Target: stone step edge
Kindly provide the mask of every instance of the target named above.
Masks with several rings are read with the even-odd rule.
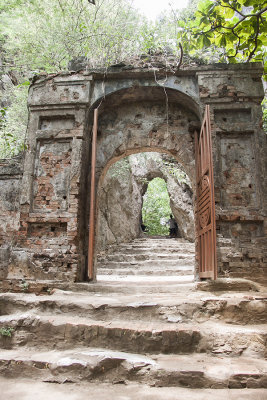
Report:
[[[97,275],[105,275],[107,271],[109,273],[121,275],[121,274],[126,275],[131,275],[133,274],[140,277],[148,275],[152,277],[155,276],[161,276],[161,275],[166,277],[175,275],[179,276],[188,275],[194,277],[194,269],[189,266],[187,268],[183,267],[180,271],[176,266],[166,267],[168,266],[163,266],[162,268],[142,266],[135,264],[124,266],[120,265],[120,266],[110,264],[106,264],[101,266],[97,268]]]
[[[171,245],[171,246],[165,243],[163,244],[147,245],[143,244],[139,244],[111,245],[107,246],[105,251],[110,252],[108,251],[115,252],[119,252],[123,253],[127,251],[138,251],[151,252],[156,250],[157,252],[161,252],[166,253],[164,252],[168,251],[171,253],[175,252],[173,253],[195,252],[195,245],[181,244],[175,244]]]
[[[164,262],[158,261],[157,262],[153,261],[144,261],[140,260],[136,261],[118,261],[106,260],[97,264],[97,269],[102,268],[108,265],[109,265],[114,268],[132,268],[133,265],[136,268],[140,269],[144,268],[145,269],[152,270],[153,272],[153,269],[165,271],[163,270],[166,269],[177,270],[177,272],[184,269],[189,269],[193,271],[194,269],[194,264],[190,262],[184,264],[184,260],[180,263],[176,261],[171,261],[173,262],[168,261]]]
[[[175,307],[181,305],[188,305],[192,306],[197,305],[203,307],[208,303],[218,303],[221,308],[222,305],[235,306],[240,306],[241,303],[248,304],[252,301],[267,303],[267,291],[265,294],[253,293],[239,293],[239,298],[235,293],[232,297],[228,294],[220,294],[220,295],[205,293],[204,295],[198,291],[191,292],[189,297],[186,297],[182,294],[178,295],[174,298],[169,299],[169,295],[167,294],[152,301],[150,298],[142,300],[139,297],[137,301],[133,301],[133,294],[118,294],[118,302],[109,304],[107,303],[108,295],[103,296],[103,301],[101,302],[102,298],[90,292],[76,292],[66,291],[59,289],[53,289],[52,293],[45,293],[39,296],[34,293],[26,293],[8,292],[0,293],[0,301],[9,302],[16,304],[23,305],[25,302],[25,306],[34,305],[41,303],[52,302],[59,302],[59,305],[67,305],[71,300],[71,304],[83,305],[87,307],[90,306],[96,309],[105,305],[107,307],[130,307],[134,308],[145,307]],[[114,296],[113,293],[109,296],[112,302]],[[98,304],[96,305],[91,301],[93,300]]]
[[[113,246],[115,247],[110,247],[105,250],[103,250],[103,253],[110,254],[116,254],[118,253],[127,255],[132,254],[142,254],[146,255],[151,253],[158,254],[166,254],[166,246]],[[195,253],[195,248],[193,247],[179,246],[172,246],[174,247],[169,247],[168,252],[168,254],[172,254],[176,255],[183,254],[194,255]],[[102,252],[98,252],[99,255]]]
[[[127,262],[130,258],[130,260],[148,262],[146,261],[157,262],[178,262],[183,262],[181,261],[188,262],[193,262],[195,258],[194,254],[186,256],[181,257],[178,255],[174,255],[166,257],[158,257],[156,252],[151,258],[150,254],[145,255],[143,254],[129,254],[117,255],[117,253],[114,254],[112,254],[102,255],[98,256],[98,261],[100,258],[100,262],[105,259],[109,259],[110,262],[113,258],[118,258],[125,262]],[[127,260],[123,260],[127,258]]]
[[[89,293],[94,293],[103,290],[105,294],[107,290],[116,289],[121,290],[120,282],[100,282],[74,282],[70,283],[54,280],[43,280],[35,281],[37,280],[17,278],[19,279],[4,279],[0,281],[0,292],[34,293],[39,294],[43,293],[50,294],[52,289],[69,290],[76,292]],[[263,286],[256,282],[247,279],[239,278],[219,278],[215,281],[201,281],[203,282],[195,281],[193,283],[193,289],[201,292],[220,293],[229,291],[232,292],[236,291],[239,292],[246,292],[250,291],[252,295],[255,293],[267,293],[267,287]],[[135,285],[137,282],[129,282],[130,286]],[[180,286],[179,282],[175,282],[174,285]],[[27,286],[25,288],[25,282]],[[157,285],[161,287],[163,285]]]
[[[133,258],[140,257],[145,257],[145,258],[149,257],[150,259],[154,257],[157,259],[165,259],[174,258],[181,259],[194,258],[194,253],[180,253],[180,252],[176,254],[172,252],[170,253],[157,253],[153,252],[147,253],[142,253],[134,254],[122,252],[117,252],[113,253],[105,253],[103,254],[99,253],[98,257],[128,257],[126,258],[133,257]]]
[[[254,324],[264,323],[264,315],[267,323],[267,299],[263,297],[252,297],[249,299],[245,297],[235,298],[221,297],[191,298],[186,300],[182,297],[179,299],[173,299],[169,300],[165,298],[154,301],[148,299],[145,301],[133,301],[133,297],[124,296],[114,302],[108,303],[109,299],[105,298],[101,301],[102,299],[93,295],[86,298],[83,294],[80,298],[76,298],[71,297],[66,293],[55,292],[55,296],[45,296],[6,294],[0,294],[0,301],[3,305],[3,309],[9,310],[5,315],[11,314],[13,310],[31,310],[31,312],[39,312],[42,316],[52,311],[59,310],[66,315],[79,316],[81,313],[90,317],[95,314],[102,318],[114,317],[114,313],[124,313],[124,315],[130,314],[136,318],[143,310],[147,316],[152,315],[154,319],[165,320],[170,323],[174,323],[191,320],[200,323],[209,320],[228,321],[230,317],[226,315],[229,311],[231,313],[231,320],[237,324],[241,325],[245,325],[252,319]],[[241,311],[247,315],[247,318],[237,318]],[[183,306],[188,307],[188,316],[186,311]],[[236,318],[232,316],[235,312]],[[132,316],[131,320],[135,320]]]
[[[266,354],[266,346],[267,338],[266,325],[248,326],[227,326],[218,322],[208,325],[203,323],[201,327],[197,324],[191,325],[187,323],[176,324],[160,323],[150,323],[148,327],[144,328],[144,320],[140,323],[129,321],[114,321],[108,322],[88,320],[78,317],[45,316],[23,315],[11,315],[0,318],[0,327],[13,328],[12,337],[0,337],[1,348],[11,348],[18,345],[37,345],[44,348],[52,347],[60,349],[67,349],[79,343],[80,346],[111,347],[115,350],[132,351],[151,354],[158,353],[173,354],[206,353],[218,355],[222,354],[234,357],[249,355],[254,358],[264,358]]]
[[[121,286],[121,281],[112,281],[108,279],[108,276],[104,276],[100,279],[98,275],[96,280],[91,282],[82,282],[64,283],[61,281],[54,280],[38,281],[30,279],[25,280],[19,279],[9,279],[0,281],[0,292],[5,293],[9,292],[12,293],[25,293],[46,294],[51,294],[53,289],[56,289],[72,291],[76,293],[98,293],[102,295],[109,293],[120,293],[125,291],[125,288]],[[146,293],[150,290],[164,292],[165,290],[164,285],[157,280],[156,282],[142,282],[142,289],[146,291]],[[168,284],[168,288],[174,290],[180,288],[184,285],[186,286],[186,291],[188,289],[189,282],[177,282],[170,281]],[[138,283],[138,289],[140,289],[140,282],[129,281],[127,283],[130,291],[133,287],[135,289]],[[189,286],[195,287],[195,282],[191,282]],[[169,289],[168,291],[165,293],[169,293]]]
[[[23,314],[12,314],[0,316],[0,327],[3,326],[12,325],[12,323],[16,323],[20,326],[24,326],[23,324],[25,321],[25,326],[29,326],[31,320],[33,323],[37,322],[49,324],[53,324],[57,326],[67,325],[72,326],[89,326],[111,329],[123,329],[131,331],[159,333],[164,332],[181,332],[212,333],[216,333],[218,329],[221,334],[254,334],[263,335],[267,337],[266,324],[255,324],[251,325],[247,324],[245,326],[238,324],[227,324],[220,320],[211,320],[200,323],[195,321],[192,323],[185,322],[179,323],[157,322],[153,321],[149,322],[147,327],[143,326],[148,321],[138,320],[119,320],[105,321],[77,316],[56,314],[44,315],[40,315],[28,312]]]
[[[249,358],[233,359],[216,357],[205,355],[159,355],[142,356],[142,355],[96,348],[80,348],[69,350],[42,352],[38,351],[34,348],[27,348],[27,353],[19,349],[2,351],[0,358],[0,371],[2,376],[14,374],[21,377],[28,377],[41,376],[44,380],[57,379],[61,383],[67,379],[73,382],[83,380],[92,381],[97,380],[114,382],[114,378],[120,381],[127,380],[140,382],[155,386],[169,386],[199,388],[267,388],[267,367],[265,361]]]

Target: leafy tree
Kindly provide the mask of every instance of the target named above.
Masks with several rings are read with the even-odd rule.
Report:
[[[95,5],[89,4],[87,0],[45,0],[41,2],[37,0],[0,0],[0,14],[1,20],[0,31],[1,65],[2,73],[14,70],[20,84],[33,75],[42,71],[55,72],[66,69],[69,61],[74,58],[80,56],[86,56],[91,67],[100,66],[105,67],[140,51],[144,43],[141,39],[141,32],[146,23],[145,19],[132,8],[128,0],[95,0]],[[7,107],[1,109],[0,138],[0,157],[8,157],[16,154],[22,149],[25,135],[27,119],[27,109],[26,105],[27,93],[27,87],[10,87],[5,90],[5,96],[9,96]]]
[[[238,62],[249,61],[263,61],[266,56],[266,52],[267,38],[266,40],[267,25],[266,21],[267,15],[267,8],[265,0],[204,0],[199,3],[194,18],[186,21],[180,19],[179,24],[183,29],[181,35],[182,39],[189,38],[189,45],[192,51],[202,48],[210,49],[213,45],[220,54],[220,61]]]
[[[95,5],[89,4],[87,0],[45,0],[41,2],[36,0],[12,0],[12,7],[0,7],[1,15],[3,22],[2,35],[5,39],[4,48],[15,69],[55,72],[66,68],[70,59],[80,56],[86,56],[92,66],[105,66],[121,60],[128,55],[135,54],[140,44],[140,31],[145,19],[133,9],[127,0],[96,0]]]
[[[0,158],[7,158],[16,155],[24,149],[25,137],[28,119],[27,104],[29,81],[25,81],[24,83],[17,86],[9,86],[7,95],[11,104],[9,107],[4,107],[0,109]]]
[[[149,234],[154,235],[167,235],[169,231],[168,226],[161,223],[167,222],[171,213],[170,203],[169,196],[167,190],[166,182],[161,178],[154,178],[149,184],[146,192],[143,198],[142,219],[144,224],[147,228]]]
[[[206,59],[209,63],[214,61],[235,63],[238,62],[263,62],[264,66],[264,79],[267,80],[267,9],[266,0],[204,0],[199,2],[197,10],[192,19],[192,14],[183,14],[177,24],[181,28],[180,37],[185,46],[186,53],[196,56],[200,55],[202,59]],[[263,110],[263,128],[267,134],[266,114],[266,97],[262,104]]]

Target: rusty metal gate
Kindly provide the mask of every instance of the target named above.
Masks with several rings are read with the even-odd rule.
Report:
[[[209,106],[206,106],[204,119],[202,125],[200,133],[195,132],[195,146],[196,168],[196,224],[197,246],[197,257],[199,268],[199,274],[200,278],[206,278],[217,279],[216,237],[215,206],[214,191],[213,169],[212,152],[212,145],[211,132],[210,113]]]

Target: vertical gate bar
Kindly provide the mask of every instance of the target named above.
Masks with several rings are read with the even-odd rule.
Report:
[[[209,270],[212,271],[213,269],[213,265],[212,258],[213,260],[212,253],[212,248],[211,233],[211,229],[209,229],[207,233],[208,241],[208,260]]]
[[[205,270],[209,270],[209,241],[208,243],[209,238],[208,231],[204,233],[205,247],[205,259],[204,263],[205,267]]]
[[[199,174],[200,176],[199,169],[199,147],[198,132],[195,130],[194,134],[195,138],[195,156],[196,176],[196,189],[195,210],[195,224],[196,244],[196,250],[197,252],[196,257],[196,261],[198,265],[198,273],[200,273],[201,267],[201,256],[200,258],[201,252],[201,246],[199,234],[199,219],[198,204],[198,200],[199,196],[198,193],[199,187],[198,189],[199,181]]]
[[[98,109],[94,109],[94,122],[93,127],[92,144],[91,167],[91,181],[90,202],[90,206],[89,229],[89,233],[88,254],[88,276],[89,280],[92,280],[94,276],[94,258],[95,236],[95,181],[96,159],[96,149],[98,121]]]
[[[205,167],[205,153],[204,142],[205,138],[203,134],[204,132],[204,127],[202,131],[201,142],[201,157],[200,155],[201,162],[200,160],[201,166],[201,177],[200,177],[202,181],[202,179]]]
[[[205,254],[204,239],[204,234],[201,234],[201,254],[202,252],[201,257],[201,272],[204,272]]]

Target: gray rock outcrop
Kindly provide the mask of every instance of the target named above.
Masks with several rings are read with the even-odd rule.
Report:
[[[191,241],[194,241],[194,219],[192,199],[192,192],[189,180],[179,165],[171,164],[173,166],[168,168],[168,162],[165,161],[171,158],[156,152],[134,154],[121,160],[110,167],[98,192],[98,242],[97,247],[100,252],[105,246],[115,243],[126,242],[141,236],[140,226],[143,198],[147,188],[148,182],[157,177],[164,179],[166,181],[168,193],[170,198],[170,206],[173,214],[178,224],[181,237]],[[180,170],[180,180],[176,175]]]

